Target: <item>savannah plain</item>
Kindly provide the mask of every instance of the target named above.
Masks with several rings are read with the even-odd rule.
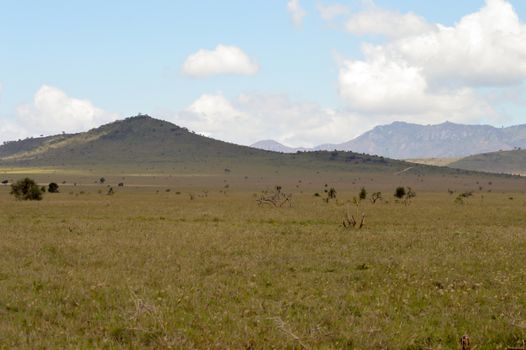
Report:
[[[55,180],[60,186],[60,193],[46,193],[42,201],[16,201],[9,193],[9,186],[0,186],[0,348],[42,349],[190,349],[195,348],[228,349],[459,349],[459,338],[467,333],[476,349],[501,349],[523,345],[526,338],[526,182],[523,178],[472,173],[456,175],[416,174],[410,170],[393,173],[301,171],[250,173],[235,170],[205,174],[159,172],[155,174],[110,173],[104,170],[80,171],[35,169],[1,169],[2,177],[12,180],[30,176],[43,185]],[[291,203],[278,207],[256,203],[263,190],[271,191],[276,185],[292,195]],[[342,227],[346,211],[366,215],[363,229]],[[399,186],[413,187],[417,196],[406,203],[395,200],[394,191]],[[357,205],[351,203],[363,186],[369,195]],[[337,197],[326,202],[325,189],[334,187]],[[371,193],[381,191],[383,199],[373,204],[370,200]],[[469,190],[472,196],[456,198]],[[115,192],[107,195],[110,186]]]

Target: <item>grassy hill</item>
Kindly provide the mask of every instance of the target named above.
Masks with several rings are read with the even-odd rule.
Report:
[[[450,164],[450,167],[468,170],[480,171],[496,173],[519,174],[526,175],[526,150],[515,150],[511,151],[502,151],[475,155],[464,158]]]
[[[329,168],[342,170],[374,167],[378,169],[402,170],[407,164],[399,161],[349,152],[319,152],[288,154],[281,154],[233,144],[205,137],[168,122],[141,115],[105,125],[87,132],[69,135],[62,135],[11,142],[0,146],[0,167],[55,167],[82,168],[91,167],[124,168],[144,171],[159,169],[170,169],[180,171],[200,171],[221,172],[232,167],[240,168],[269,167],[288,167]]]

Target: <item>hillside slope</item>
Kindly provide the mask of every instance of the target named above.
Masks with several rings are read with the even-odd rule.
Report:
[[[467,170],[490,172],[495,173],[518,174],[526,175],[526,150],[513,150],[511,151],[504,151],[481,154],[467,157],[455,162],[451,163],[449,167]]]
[[[141,115],[105,125],[87,132],[70,135],[63,135],[12,142],[0,146],[0,167],[52,167],[95,168],[99,167],[124,168],[136,171],[145,171],[153,169],[167,169],[181,171],[213,172],[223,171],[234,166],[255,172],[262,167],[307,167],[313,169],[368,169],[372,166],[377,171],[387,170],[392,171],[400,170],[409,165],[403,162],[349,152],[314,152],[295,154],[281,154],[233,144],[201,136],[168,122]]]

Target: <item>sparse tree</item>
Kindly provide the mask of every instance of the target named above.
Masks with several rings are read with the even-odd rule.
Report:
[[[378,200],[382,200],[382,193],[380,192],[376,192],[374,193],[373,193],[370,199],[373,204],[375,204]]]
[[[41,188],[37,185],[35,181],[29,178],[24,178],[11,185],[11,193],[16,199],[21,200],[42,200],[42,193]]]
[[[107,180],[103,177],[102,176],[99,180],[100,185],[101,184],[104,184],[106,181]]]

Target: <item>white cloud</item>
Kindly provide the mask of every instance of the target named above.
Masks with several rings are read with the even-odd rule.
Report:
[[[288,0],[287,7],[288,10],[292,18],[293,22],[296,26],[300,26],[302,24],[303,20],[303,19],[306,15],[306,11],[301,7],[300,0]]]
[[[2,120],[0,117],[0,142],[18,140],[28,136],[27,131],[19,125],[8,120]]]
[[[434,26],[426,22],[423,18],[412,13],[401,14],[395,11],[390,11],[374,7],[374,8],[365,11],[352,14],[345,24],[345,29],[349,32],[356,35],[368,35],[368,34],[385,36],[391,38],[395,38],[406,37],[412,35],[416,35],[436,29]]]
[[[334,19],[337,17],[347,15],[350,13],[350,9],[348,6],[341,4],[331,4],[327,5],[322,3],[318,3],[317,5],[317,9],[322,19],[329,21]]]
[[[339,80],[340,94],[352,109],[360,112],[387,115],[407,121],[438,122],[446,119],[459,122],[500,122],[501,118],[477,88],[481,86],[495,87],[522,82],[526,77],[526,46],[521,43],[526,42],[526,27],[519,19],[512,6],[506,0],[487,0],[485,6],[479,11],[464,17],[456,25],[449,27],[438,25],[429,26],[420,33],[408,31],[401,37],[402,30],[389,43],[378,45],[363,44],[364,58],[360,60],[352,59],[343,60],[340,65]],[[414,120],[416,116],[421,120]]]
[[[182,70],[185,75],[196,77],[205,77],[217,75],[253,75],[257,73],[259,69],[259,65],[252,60],[243,50],[238,47],[219,44],[214,50],[208,50],[202,49],[188,57],[183,65]]]
[[[101,125],[116,120],[119,115],[106,112],[101,109],[94,106],[90,101],[78,99],[67,96],[64,92],[57,88],[44,85],[36,92],[32,103],[18,106],[16,119],[12,121],[5,120],[1,122],[0,133],[0,139],[4,141],[17,139],[32,136],[37,136],[41,134],[49,135],[63,132],[81,132]]]
[[[176,123],[190,128],[201,134],[223,140],[248,145],[260,140],[270,138],[291,146],[313,146],[323,143],[336,141],[341,142],[346,141],[366,130],[372,124],[366,119],[354,114],[325,108],[313,103],[296,103],[289,100],[287,96],[276,94],[244,93],[230,100],[220,93],[202,95],[185,110],[174,115],[171,120]]]
[[[405,38],[386,46],[375,48],[392,57],[400,57],[413,65],[421,66],[429,79],[439,81],[456,81],[463,84],[479,86],[495,86],[519,83],[526,78],[526,25],[522,23],[510,3],[504,0],[487,0],[485,6],[479,11],[462,18],[459,23],[452,27],[438,26],[438,30],[425,33],[417,36]]]

